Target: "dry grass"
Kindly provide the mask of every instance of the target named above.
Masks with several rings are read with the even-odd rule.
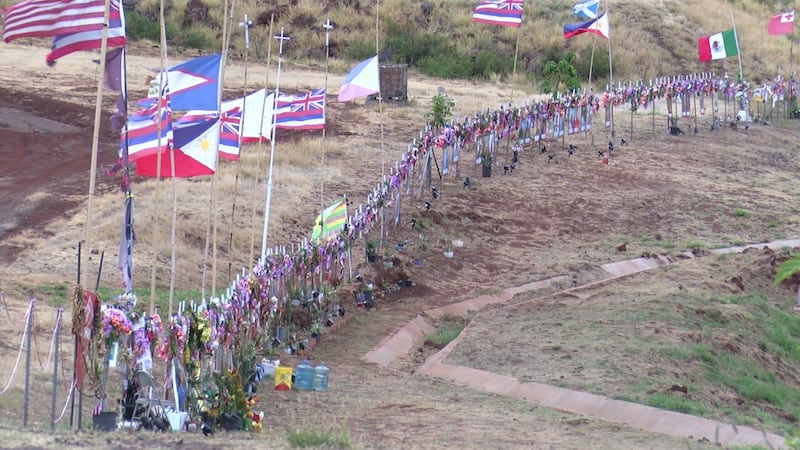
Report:
[[[468,390],[439,380],[409,375],[416,367],[411,361],[401,367],[376,368],[358,359],[421,308],[442,305],[502,286],[516,285],[560,274],[575,274],[582,284],[600,276],[599,264],[643,254],[677,251],[691,246],[712,247],[794,236],[799,224],[792,201],[800,192],[794,180],[797,170],[797,123],[753,127],[747,132],[727,130],[709,133],[709,117],[699,117],[700,133],[692,135],[689,121],[680,122],[688,136],[672,137],[664,135],[664,107],[658,106],[655,131],[648,110],[635,114],[632,130],[625,114],[617,115],[617,133],[632,142],[613,157],[610,166],[600,165],[595,156],[609,138],[609,131],[597,126],[595,136],[570,136],[562,142],[579,145],[579,154],[569,160],[557,140],[547,144],[558,156],[552,165],[532,151],[524,151],[522,169],[513,175],[481,179],[467,161],[461,172],[473,177],[478,187],[470,192],[450,177],[432,214],[423,215],[420,199],[404,199],[404,218],[426,219],[431,228],[421,233],[403,226],[389,229],[389,242],[410,238],[412,251],[397,257],[423,260],[423,266],[403,265],[420,287],[402,298],[381,298],[378,310],[364,315],[348,303],[353,322],[334,334],[326,335],[313,354],[333,368],[331,393],[286,394],[264,389],[262,400],[274,433],[235,436],[245,442],[277,448],[285,446],[283,427],[311,423],[343,424],[354,447],[424,448],[529,447],[676,448],[689,445],[684,440],[642,433],[624,426],[570,416],[520,401]],[[340,133],[326,138],[324,168],[320,166],[322,147],[315,135],[277,140],[270,243],[289,245],[307,234],[319,207],[341,192],[359,202],[380,178],[382,160],[392,165],[421,127],[430,98],[441,84],[455,100],[458,117],[531,95],[518,85],[445,82],[411,75],[408,86],[413,100],[409,106],[384,105],[382,120],[377,105],[330,103],[329,120]],[[248,146],[239,165],[222,163],[217,180],[218,242],[225,242],[231,228],[237,228],[232,253],[219,255],[217,288],[225,285],[228,259],[234,268],[246,261],[252,227],[257,229],[256,247],[260,247],[267,146]],[[69,284],[74,278],[75,244],[82,236],[86,212],[81,209],[46,226],[49,237],[32,230],[12,239],[31,244],[14,266],[0,270],[14,317],[20,317],[30,288],[55,283]],[[158,262],[158,288],[168,287],[171,198],[166,184],[134,177],[139,242],[135,249],[137,286],[149,285],[151,267]],[[198,288],[203,259],[211,178],[179,182],[178,288]],[[79,439],[57,434],[42,439],[42,446],[171,446],[179,439],[199,448],[226,445],[231,437],[165,436],[120,433],[107,436],[81,435]],[[663,293],[676,292],[667,280],[691,279],[701,271],[691,273],[665,272],[660,278],[618,291],[600,291],[588,311],[613,317],[615,310],[598,306],[615,304],[621,312],[655,297],[650,286],[664,286]],[[107,261],[115,259],[122,197],[111,191],[95,198],[93,224],[94,248],[107,250]],[[41,73],[44,49],[4,45],[2,60],[21,61],[13,70],[0,71],[0,82],[21,86]],[[86,56],[66,58],[48,74],[65,86],[86,86],[65,93],[86,105],[92,100],[92,80],[84,80]],[[321,73],[284,65],[286,86],[320,86]],[[456,258],[444,260],[439,236],[465,241]],[[0,398],[9,424],[18,424],[19,389],[10,400]],[[139,77],[156,64],[156,58],[131,57],[131,72]],[[509,317],[509,335],[530,336],[532,327],[548,327],[550,323],[514,324]],[[696,289],[721,289],[727,285],[719,278],[702,277]],[[270,68],[253,62],[247,79],[263,81]],[[2,430],[5,443],[25,442],[30,433]],[[119,274],[113,269],[104,269],[101,285],[119,286]],[[226,79],[229,87],[240,87],[242,66],[237,64]],[[354,268],[369,276],[371,270],[354,254]],[[600,372],[581,386],[597,387],[603,380]],[[9,343],[20,330],[1,328]],[[578,316],[583,308],[563,308],[560,313]],[[320,180],[331,196],[320,200]],[[342,73],[331,77],[330,86],[338,86]],[[40,387],[36,398],[47,399],[47,389]],[[628,243],[625,253],[614,249],[622,241]],[[378,125],[386,128],[382,149]],[[509,344],[497,357],[519,348]],[[232,197],[237,199],[236,215],[231,216]],[[42,88],[59,95],[56,84]],[[750,212],[744,217],[734,213],[737,208]],[[568,336],[583,339],[574,329]],[[593,321],[589,313],[580,320]]]

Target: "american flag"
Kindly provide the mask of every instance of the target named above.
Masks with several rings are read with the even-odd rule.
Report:
[[[477,23],[481,23],[505,26],[520,27],[521,23],[524,0],[485,0],[480,2],[474,11],[472,21]]]
[[[102,29],[83,31],[71,33],[62,33],[53,37],[51,52],[46,55],[46,63],[53,64],[56,59],[77,51],[84,51],[100,49],[102,41]],[[107,31],[107,48],[124,46],[126,42],[124,12],[121,6],[121,0],[111,0],[109,7],[109,25]]]
[[[27,0],[8,7],[4,11],[3,40],[7,43],[19,38],[34,37],[49,37],[67,33],[73,33],[103,29],[105,2],[101,0],[74,0],[69,2],[61,0]]]
[[[325,126],[325,90],[322,88],[301,94],[291,95],[282,95],[278,97],[275,123],[277,128],[305,130],[323,129]]]
[[[242,115],[241,110],[237,107],[222,114],[221,119],[221,126],[219,146],[219,158],[227,160],[238,160],[240,151],[239,141],[239,137]]]

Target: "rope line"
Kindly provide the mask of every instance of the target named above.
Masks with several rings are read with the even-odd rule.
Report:
[[[19,363],[27,334],[29,332],[29,328],[30,327],[26,326],[24,331],[22,337],[19,350],[17,355],[15,364],[10,377],[6,385],[0,393],[0,396],[6,393],[11,385],[19,367]],[[30,303],[25,315],[25,319],[26,325],[32,312],[32,311],[35,300],[31,299]]]
[[[63,407],[59,417],[55,420],[55,423],[60,423],[62,419],[63,419],[67,408],[70,403],[70,401],[75,390],[77,383],[78,382],[74,381],[73,382],[69,391],[64,407]]]
[[[43,371],[48,369],[50,365],[52,359],[54,359],[55,344],[57,336],[57,332],[60,328],[62,318],[62,314],[63,308],[57,309],[56,322],[54,326],[53,333],[50,344],[49,351],[45,366],[41,368]]]

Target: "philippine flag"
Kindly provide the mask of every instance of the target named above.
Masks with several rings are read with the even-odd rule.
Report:
[[[341,85],[337,101],[344,102],[357,98],[381,92],[380,91],[378,55],[361,62],[350,71]]]

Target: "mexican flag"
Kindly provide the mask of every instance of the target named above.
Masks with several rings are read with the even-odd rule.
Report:
[[[708,61],[727,58],[728,57],[738,55],[738,47],[736,33],[734,29],[730,29],[710,36],[703,36],[698,39],[698,51],[699,61]]]

